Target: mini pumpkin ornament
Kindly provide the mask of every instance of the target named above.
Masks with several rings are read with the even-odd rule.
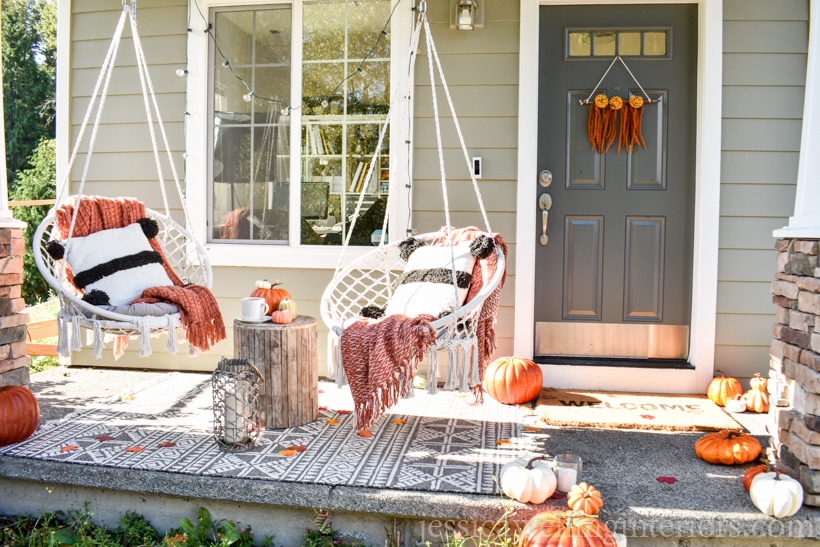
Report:
[[[557,486],[557,479],[550,465],[541,457],[527,459],[521,458],[511,461],[503,466],[500,473],[500,487],[503,493],[511,498],[524,503],[533,503],[538,504],[542,503],[554,494]]]
[[[742,395],[747,410],[762,413],[768,412],[769,408],[769,395],[767,391],[767,379],[761,377],[757,372],[750,381],[751,389]]]
[[[573,485],[567,495],[567,502],[568,506],[571,510],[580,511],[588,515],[597,515],[603,504],[601,493],[594,486],[590,485],[585,482]]]
[[[766,515],[778,518],[788,517],[794,515],[802,507],[804,496],[803,488],[800,482],[777,471],[758,474],[752,481],[750,488],[750,496],[755,506]]]
[[[31,436],[38,426],[40,417],[38,401],[32,392],[25,386],[0,386],[0,446],[3,446],[20,442]]]
[[[742,395],[738,394],[735,398],[726,402],[725,408],[728,412],[737,413],[746,412],[746,402]]]
[[[278,324],[287,324],[293,321],[293,316],[290,310],[280,310],[271,313],[271,322]]]
[[[539,395],[543,384],[543,374],[539,366],[533,361],[520,357],[515,356],[498,358],[489,364],[485,372],[483,380],[485,388],[491,397],[504,404],[518,404],[530,401]]]
[[[280,301],[278,309],[280,311],[284,311],[286,310],[291,312],[293,318],[297,317],[298,313],[298,307],[296,301],[290,298],[287,298]]]
[[[707,462],[714,464],[732,465],[746,463],[752,461],[758,457],[762,449],[760,442],[754,437],[743,432],[737,431],[722,430],[722,431],[706,434],[696,441],[694,447],[696,455]]]
[[[544,511],[538,513],[531,518],[520,532],[518,547],[536,547],[559,546],[565,545],[575,547],[616,547],[617,541],[614,535],[607,525],[599,518],[574,511]]]
[[[292,298],[289,292],[283,288],[280,289],[281,281],[276,281],[272,283],[265,280],[257,280],[254,289],[249,296],[253,297],[259,297],[264,298],[269,310],[273,312],[279,310],[280,301]]]
[[[717,376],[712,380],[707,388],[707,397],[719,406],[725,406],[726,402],[734,399],[737,394],[743,395],[743,390],[741,384],[736,378],[728,377],[722,372],[719,371],[721,376]]]

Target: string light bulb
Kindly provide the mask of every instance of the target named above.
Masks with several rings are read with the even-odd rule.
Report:
[[[176,70],[176,75],[179,77],[183,77],[189,72],[186,70],[181,68]]]
[[[243,97],[244,102],[249,103],[252,101],[254,94],[254,93],[255,92],[251,91],[246,94]]]

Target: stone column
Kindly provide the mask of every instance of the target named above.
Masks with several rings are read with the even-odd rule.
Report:
[[[777,321],[773,328],[774,338],[771,346],[769,379],[770,407],[767,429],[770,436],[769,461],[794,478],[799,478],[805,490],[805,505],[820,506],[820,268],[818,264],[819,240],[781,239],[776,242],[778,272],[772,285],[773,302],[776,306]]]
[[[12,220],[0,221],[0,385],[29,385],[29,360],[26,349],[28,314],[18,313],[26,307],[21,294],[23,278],[23,258],[25,250],[25,241],[23,237],[24,223]]]

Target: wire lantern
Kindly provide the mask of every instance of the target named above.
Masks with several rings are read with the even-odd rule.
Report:
[[[260,387],[265,381],[260,371],[246,359],[232,359],[222,358],[212,375],[214,422],[214,438],[221,450],[229,452],[244,452],[254,447],[259,434],[258,413]]]

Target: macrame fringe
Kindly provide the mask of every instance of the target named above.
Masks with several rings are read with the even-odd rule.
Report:
[[[146,357],[151,355],[152,351],[150,340],[150,331],[147,320],[140,321],[140,338],[139,357]]]
[[[470,352],[472,357],[471,361],[470,372],[470,388],[480,384],[482,380],[481,376],[479,372],[479,358],[478,353],[479,353],[477,344],[471,347]]]
[[[472,388],[468,385],[470,376],[469,365],[470,362],[469,357],[469,348],[460,346],[458,348],[458,365],[460,369],[460,378],[459,391],[464,392],[468,392]]]
[[[70,345],[72,351],[77,351],[82,348],[82,344],[80,336],[80,330],[81,332],[79,317],[77,316],[72,316],[71,319],[71,347]]]
[[[456,354],[455,356],[456,348],[452,346],[448,348],[448,370],[443,389],[448,390],[457,389],[459,382],[459,372],[456,365]]]
[[[101,326],[99,321],[93,321],[93,345],[92,354],[94,358],[99,359],[102,357],[102,353],[104,346],[103,336]]]
[[[172,354],[176,354],[178,351],[176,331],[176,323],[171,316],[168,316],[168,341],[166,347],[167,351]]]
[[[427,382],[427,392],[430,394],[436,394],[438,390],[437,382],[438,376],[438,350],[436,346],[432,346],[429,351],[430,367]]]
[[[58,336],[57,353],[63,357],[70,357],[68,323],[67,319],[62,311],[60,311],[57,316]]]

